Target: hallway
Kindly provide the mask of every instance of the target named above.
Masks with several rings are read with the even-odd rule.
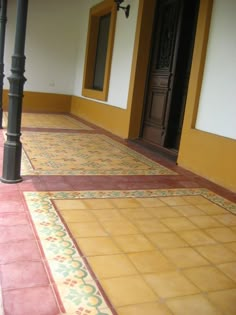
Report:
[[[85,121],[64,114],[37,114],[23,113],[21,141],[24,149],[22,157],[22,182],[11,185],[0,183],[0,288],[2,292],[2,304],[0,296],[0,315],[57,315],[61,314],[76,315],[189,315],[236,315],[236,194],[214,184],[177,166],[172,162],[136,144],[125,141]],[[3,150],[5,129],[0,136],[0,150]],[[4,112],[4,127],[8,117]],[[2,169],[2,152],[0,165]]]

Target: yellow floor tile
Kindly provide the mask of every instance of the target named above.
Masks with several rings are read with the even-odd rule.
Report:
[[[213,216],[216,220],[227,226],[236,226],[236,216],[232,214],[221,214],[223,215],[219,215]]]
[[[162,207],[151,208],[147,208],[147,211],[157,218],[164,218],[179,217],[180,215],[178,211],[174,210],[174,208],[167,206],[160,206]]]
[[[96,220],[95,216],[86,210],[62,210],[64,211],[60,211],[60,213],[65,221],[66,223],[73,222],[83,222],[96,221]]]
[[[236,227],[234,226],[235,227],[231,227],[231,229],[235,234],[236,232]]]
[[[235,315],[236,313],[236,289],[231,289],[233,290],[223,290],[225,291],[212,292],[208,294],[208,298],[217,308],[221,310],[223,314],[231,315]]]
[[[235,281],[235,285],[236,283],[236,261],[234,261],[234,262],[222,264],[218,265],[217,267],[229,277],[233,280]]]
[[[157,219],[144,219],[142,220],[136,220],[132,222],[135,224],[135,225],[141,232],[146,233],[163,232],[169,232],[169,229]]]
[[[178,218],[171,218],[161,219],[162,224],[163,223],[171,229],[171,230],[176,231],[188,230],[192,230],[196,229],[196,226],[186,218],[185,217],[182,217]]]
[[[133,235],[115,236],[113,238],[114,240],[121,250],[126,253],[134,252],[138,252],[149,251],[155,248],[154,247],[148,240],[146,237],[140,234],[135,234],[137,235]]]
[[[220,242],[232,242],[236,241],[236,233],[234,233],[231,229],[227,228],[214,228],[210,229],[206,229],[205,231],[212,237],[216,240]]]
[[[219,244],[215,244],[215,245],[204,246],[196,247],[197,251],[204,257],[214,264],[220,264],[222,263],[236,261],[236,255],[234,252],[227,248],[223,245]]]
[[[205,212],[206,214],[211,215],[222,214],[226,214],[228,213],[227,210],[226,210],[219,206],[215,204],[211,203],[207,205],[203,204],[201,205],[197,205],[197,207]]]
[[[147,209],[143,208],[132,208],[130,209],[121,209],[120,212],[122,215],[131,220],[150,219],[154,216],[148,212]]]
[[[77,238],[76,241],[81,249],[84,255],[87,256],[108,255],[116,254],[121,253],[121,251],[116,245],[110,237],[96,237],[92,238]]]
[[[216,220],[211,216],[205,215],[207,216],[195,216],[189,217],[189,220],[194,223],[194,224],[200,228],[204,229],[207,228],[219,227],[223,227],[223,225],[219,222]]]
[[[214,267],[210,266],[204,267],[193,268],[185,270],[184,269],[184,273],[189,279],[191,281],[196,285],[203,291],[213,291],[226,289],[235,288],[236,284],[223,273]]]
[[[174,233],[153,233],[151,234],[146,234],[146,237],[158,248],[163,249],[168,248],[172,248],[185,247],[189,245],[176,234]]]
[[[110,278],[126,276],[133,275],[137,274],[137,271],[133,265],[126,256],[121,254],[122,255],[114,255],[96,256],[90,257],[88,258],[89,264],[90,264],[98,279]]]
[[[138,200],[141,205],[145,207],[158,207],[163,206],[166,204],[164,203],[158,198],[139,198]]]
[[[115,207],[123,209],[121,208],[139,208],[141,207],[141,203],[136,199],[129,198],[125,199],[126,198],[122,199],[124,198],[120,199],[111,199],[112,203],[116,206]]]
[[[190,204],[182,197],[160,197],[159,199],[162,201],[166,204],[172,206],[185,205]]]
[[[107,209],[101,210],[102,209],[98,210],[91,210],[91,212],[99,221],[110,220],[119,220],[123,218],[117,209]]]
[[[111,201],[107,199],[86,199],[85,202],[88,208],[91,209],[107,209],[114,208],[114,207]]]
[[[192,231],[181,231],[178,233],[181,238],[182,238],[191,246],[205,245],[212,244],[216,243],[216,241],[207,235],[207,234],[200,230],[194,230]]]
[[[131,277],[126,277],[106,279],[101,280],[101,283],[111,301],[116,307],[135,304],[138,304],[157,301],[157,297],[142,278],[141,276],[129,276]]]
[[[48,192],[48,200],[43,196],[35,200],[34,192],[29,193],[29,209],[36,227],[45,256],[48,261],[53,278],[58,286],[58,291],[67,314],[74,315],[79,312],[104,313],[112,314],[94,278],[98,278],[102,288],[119,315],[236,315],[236,217],[222,207],[234,210],[234,205],[218,196],[204,188],[190,189],[154,189],[135,191],[102,191]],[[79,162],[84,164],[79,174],[107,174],[111,168],[113,176],[131,173],[131,165],[148,173],[156,170],[144,163],[128,156],[124,163],[123,158],[113,159],[108,163],[111,146],[116,151],[122,151],[121,144],[115,141],[108,142],[109,136],[98,135],[95,131],[80,134],[84,139],[78,147],[84,147],[85,153],[81,160],[70,154],[71,159],[66,159],[68,152],[59,149],[57,159],[52,149],[50,156],[61,173],[65,167],[70,171],[61,175],[72,175]],[[45,173],[51,171],[46,155],[40,159],[40,150],[33,141],[37,162],[34,166],[39,166],[37,176],[45,167]],[[55,204],[69,228],[68,235],[59,220],[52,223],[51,215]],[[58,137],[54,132],[40,135],[41,143],[58,143]],[[99,154],[92,155],[87,162],[86,151],[93,153],[98,146],[93,146],[94,139],[101,142]],[[63,137],[73,142],[82,140],[74,133],[64,133]],[[76,305],[72,306],[75,299],[79,299],[82,291],[84,301],[80,310]],[[41,201],[46,210],[50,209],[50,215],[40,213]],[[103,306],[98,310],[93,306],[99,304],[99,298]],[[97,293],[92,297],[88,295],[93,289]],[[91,302],[91,308],[83,309],[84,305],[88,306]],[[61,157],[66,160],[64,164],[60,163]],[[31,134],[27,137],[37,136],[37,132]],[[211,199],[217,201],[219,205],[212,203]],[[78,247],[72,242],[76,240]],[[59,230],[60,236],[56,236]]]
[[[202,266],[207,265],[210,263],[200,255],[194,249],[190,248],[177,248],[175,249],[167,249],[163,250],[164,255],[174,263],[177,267],[182,268],[189,268],[197,266]]]
[[[236,253],[236,242],[234,242],[230,243],[224,244],[226,247],[230,249]]]
[[[92,237],[107,236],[107,232],[96,222],[83,222],[79,223],[68,223],[68,226],[72,233],[75,238],[80,237]]]
[[[175,269],[175,266],[159,252],[157,251],[151,251],[149,252],[143,252],[128,254],[128,256],[139,272],[143,274],[146,273],[157,273],[171,271]]]
[[[122,235],[137,234],[138,232],[137,228],[131,223],[127,220],[123,219],[124,220],[106,221],[102,221],[101,224],[106,232],[110,234],[111,235]]]
[[[184,200],[191,204],[196,205],[208,205],[212,204],[209,200],[202,196],[185,196],[181,198],[185,199]]]
[[[194,296],[189,296],[181,297],[173,299],[166,301],[167,305],[173,313],[175,315],[221,315],[223,314],[219,311],[218,311],[216,307],[207,300],[208,299],[201,295],[192,295]]]
[[[194,294],[199,292],[199,289],[194,285],[183,275],[178,272],[168,272],[170,273],[155,274],[151,274],[145,275],[143,276],[145,280],[158,296],[162,298],[168,298],[180,296],[185,295],[189,295]]]
[[[66,210],[87,209],[87,205],[81,200],[71,200],[66,199],[62,200],[54,200],[54,202],[57,208],[61,210]]]
[[[183,205],[179,206],[174,206],[173,208],[178,211],[181,215],[188,217],[192,216],[196,216],[205,215],[205,213],[201,210],[193,205]]]
[[[165,305],[161,304],[156,302],[157,303],[151,303],[141,304],[131,305],[123,307],[118,308],[118,314],[121,315],[171,315],[170,311],[169,311]]]

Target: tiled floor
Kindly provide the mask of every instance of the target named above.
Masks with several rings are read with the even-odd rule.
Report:
[[[0,314],[11,315],[57,315],[61,314],[76,315],[186,315],[236,315],[236,195],[181,168],[153,153],[136,145],[127,143],[88,123],[63,115],[23,114],[22,138],[25,154],[23,161],[23,182],[10,185],[0,183],[0,274],[2,297],[0,293]],[[0,149],[2,152],[4,140],[1,134]]]
[[[176,175],[176,173],[151,160],[122,144],[105,135],[93,133],[87,134],[83,133],[79,135],[75,133],[29,132],[25,131],[23,135],[22,140],[26,154],[24,154],[22,175],[38,174],[43,175],[134,175]]]

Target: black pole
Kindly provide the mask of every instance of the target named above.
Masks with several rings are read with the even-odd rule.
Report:
[[[27,18],[28,0],[17,0],[17,12],[16,27],[15,42],[14,53],[12,57],[11,74],[9,78],[10,88],[9,95],[8,118],[7,140],[4,144],[3,169],[3,174],[1,180],[4,183],[16,183],[22,181],[20,174],[22,145],[20,141],[21,132],[21,122],[22,108],[23,90],[24,84],[26,80],[24,76],[25,66],[25,56],[24,54],[25,44],[26,26]]]
[[[2,125],[3,113],[3,89],[4,71],[4,56],[5,38],[5,34],[7,18],[7,0],[1,0],[0,19],[0,129],[4,128],[3,127]]]

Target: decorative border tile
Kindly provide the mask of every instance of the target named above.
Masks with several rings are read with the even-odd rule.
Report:
[[[118,149],[126,154],[132,158],[142,163],[147,168],[141,169],[143,168],[137,169],[130,167],[129,169],[125,168],[114,168],[104,169],[101,167],[94,167],[89,169],[85,169],[81,168],[68,170],[56,167],[50,170],[35,169],[30,161],[31,156],[27,154],[27,150],[24,149],[24,141],[23,141],[22,164],[22,175],[178,175],[177,173],[169,169],[150,159],[128,147],[112,139],[105,135],[97,134],[86,134],[86,136],[91,137],[91,141],[96,141],[96,138],[99,138],[105,142],[110,144],[114,147]],[[64,137],[71,137],[71,139],[76,136],[75,134],[61,133],[53,133],[53,136],[57,137],[58,139],[62,139],[64,135]],[[34,138],[34,134],[47,136],[51,133],[44,132],[26,132],[23,134],[31,134],[33,140]],[[47,159],[50,160],[54,160],[48,156]]]
[[[25,196],[31,216],[33,222],[45,256],[46,261],[56,286],[62,302],[65,309],[68,314],[80,314],[109,315],[116,314],[107,300],[99,285],[94,278],[84,260],[79,253],[63,223],[57,213],[52,203],[51,199],[58,199],[51,193],[32,193],[24,192]]]
[[[102,289],[95,279],[92,272],[78,250],[53,205],[53,200],[70,199],[116,198],[140,198],[180,196],[201,196],[231,212],[236,215],[236,205],[222,197],[206,189],[197,189],[138,190],[120,191],[83,191],[65,192],[61,191],[55,192],[25,192],[24,194],[29,210],[30,214],[43,249],[46,260],[55,283],[64,307],[67,313],[78,314],[110,315],[116,314],[106,297]]]

